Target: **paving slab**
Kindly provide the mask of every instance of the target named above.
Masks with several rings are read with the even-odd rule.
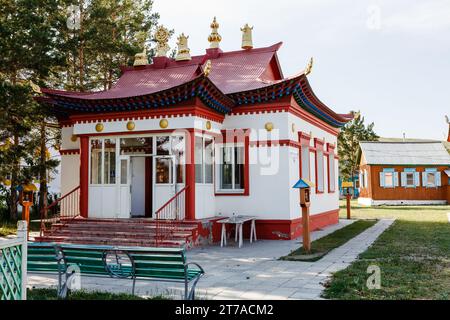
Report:
[[[192,249],[187,252],[188,261],[199,263],[206,270],[206,275],[198,283],[197,296],[201,299],[319,299],[324,288],[322,284],[335,272],[344,269],[352,262],[376,240],[380,234],[392,224],[393,220],[383,219],[340,247],[331,251],[323,258],[316,262],[302,262],[277,260],[301,246],[301,239],[291,240],[260,240],[252,244],[245,242],[242,248],[213,246]],[[183,284],[136,280],[136,293],[143,296],[149,296],[161,294],[174,299],[181,299],[183,292]],[[131,292],[131,281],[107,278],[82,276],[81,281],[82,288],[89,290],[98,290],[114,292]],[[28,287],[54,287],[57,283],[57,276],[29,273]],[[313,232],[311,237],[314,241],[354,222],[354,220],[340,220],[338,224]]]

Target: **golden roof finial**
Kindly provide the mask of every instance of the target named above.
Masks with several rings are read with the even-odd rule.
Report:
[[[210,26],[212,30],[210,36],[209,34],[208,40],[210,43],[210,48],[219,48],[220,40],[221,42],[222,38],[218,32],[219,25],[217,22],[216,17],[214,17],[213,21]]]
[[[253,49],[252,34],[253,27],[251,27],[246,23],[244,27],[242,29],[241,27],[242,35],[242,43],[241,48],[244,49]]]
[[[183,32],[178,38],[177,46],[178,45],[177,55],[175,59],[177,61],[182,61],[191,60],[190,50],[188,47],[188,40],[189,36],[185,36]]]
[[[203,72],[206,77],[208,77],[211,71],[212,67],[212,65],[211,60],[207,60],[204,66],[203,67]]]
[[[309,75],[311,73],[313,66],[313,57],[311,57],[309,63],[308,63],[304,72],[305,75]]]
[[[42,92],[40,86],[36,84],[31,80],[29,82],[32,89],[35,93],[41,94]]]
[[[157,42],[156,53],[156,57],[166,57],[168,52],[170,49],[169,44],[168,46],[168,41],[170,37],[170,31],[162,25],[156,29],[155,35],[155,39]]]
[[[146,65],[148,64],[148,60],[147,55],[145,47],[143,51],[144,52],[142,52],[135,54],[135,58],[133,66],[141,66]]]

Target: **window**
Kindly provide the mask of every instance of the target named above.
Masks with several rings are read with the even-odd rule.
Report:
[[[401,173],[401,184],[403,187],[410,188],[414,188],[418,186],[420,186],[420,180],[419,173],[417,173],[415,168],[406,168],[405,167],[404,172]]]
[[[184,176],[185,154],[185,149],[184,136],[179,135],[181,136],[172,136],[172,153],[175,157],[176,165],[176,182],[179,183],[184,183],[185,175]]]
[[[160,137],[156,137],[156,147],[157,155],[169,155],[170,153],[170,136],[158,136]]]
[[[173,183],[173,174],[172,170],[173,166],[172,160],[173,161],[171,157],[157,157],[156,160],[156,183],[159,184],[169,184]]]
[[[213,140],[212,138],[196,136],[195,139],[195,151],[196,183],[213,184],[213,169],[214,157]]]
[[[317,192],[324,192],[324,159],[323,150],[317,149],[316,154],[316,163],[317,167],[316,184]]]
[[[384,177],[385,179],[385,187],[394,187],[394,182],[393,173],[391,172],[386,172]]]
[[[90,144],[91,152],[91,184],[116,184],[116,139],[93,139]]]
[[[422,173],[423,186],[428,188],[439,187],[441,186],[441,179],[440,172],[436,171],[438,170],[434,168],[427,168],[426,167],[425,172]]]
[[[203,183],[203,138],[198,136],[195,136],[195,179],[196,183]]]
[[[301,178],[303,179],[310,180],[310,154],[309,145],[302,145],[301,148]]]
[[[96,140],[91,140],[91,146],[90,144],[91,150],[91,184],[102,184],[102,169],[101,171],[103,159],[102,158],[103,155],[102,150],[102,140],[98,139],[94,139]]]
[[[335,190],[335,167],[334,154],[332,149],[328,157],[328,176],[329,180],[328,185],[329,183],[328,189],[329,187],[329,192],[334,192]]]
[[[234,190],[239,191],[244,190],[245,182],[245,161],[244,146],[227,145],[220,147],[220,167],[219,169],[220,189],[229,191]]]
[[[136,138],[120,138],[120,155],[135,155],[140,154],[144,155],[149,155],[153,153],[153,141],[152,137],[140,137]]]
[[[204,152],[205,157],[204,161],[205,167],[205,183],[210,184],[214,183],[213,182],[213,164],[214,154],[213,145],[213,141],[214,140],[205,138],[204,142],[205,146],[205,154]]]
[[[394,188],[399,185],[398,184],[398,172],[397,172],[392,168],[386,168],[381,172],[380,173],[380,186],[386,188]]]
[[[128,161],[125,159],[121,159],[120,162],[120,183],[123,184],[127,184],[128,178]]]

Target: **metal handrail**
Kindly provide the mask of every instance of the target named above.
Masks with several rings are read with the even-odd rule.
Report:
[[[41,217],[40,236],[43,236],[45,230],[46,232],[45,221],[47,216],[48,210],[56,206],[66,200],[68,201],[71,208],[71,215],[66,216],[72,218],[79,216],[79,194],[78,198],[72,199],[72,196],[76,197],[76,193],[80,190],[80,186],[76,187],[67,193],[63,196],[57,199],[50,204],[42,208],[41,213]],[[53,218],[55,222],[61,218],[61,212]]]
[[[189,186],[185,186],[165,203],[162,207],[155,212],[156,228],[156,246],[159,246],[164,239],[166,239],[176,231],[178,226],[178,221],[184,220],[185,216],[185,197],[186,191]],[[175,214],[172,213],[175,209]]]

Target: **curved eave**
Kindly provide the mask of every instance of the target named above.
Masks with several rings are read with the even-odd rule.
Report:
[[[204,104],[217,112],[224,114],[229,113],[234,103],[231,99],[221,92],[211,80],[202,74],[183,84],[161,91],[145,95],[122,98],[104,99],[83,99],[83,94],[76,94],[80,96],[66,96],[71,93],[57,90],[45,89],[42,91],[48,98],[48,102],[68,112],[78,113],[132,111],[156,108],[170,107],[195,97],[198,97]]]
[[[345,115],[336,113],[319,100],[314,93],[304,73],[295,76],[257,89],[234,93],[227,95],[235,101],[236,106],[273,102],[287,96],[291,96],[292,95],[300,107],[332,126],[337,128],[341,127],[354,117],[350,114]]]

